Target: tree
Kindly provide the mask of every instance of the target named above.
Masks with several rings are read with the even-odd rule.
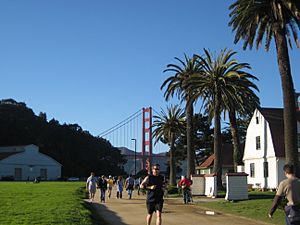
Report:
[[[115,148],[106,140],[92,136],[81,128],[78,124],[65,124],[61,125],[58,120],[52,119],[48,122],[42,114],[36,116],[32,109],[26,107],[26,103],[19,103],[12,99],[0,100],[0,146],[11,146],[32,144],[36,144],[40,148],[40,152],[48,155],[62,164],[62,176],[77,176],[84,177],[92,171],[94,171],[98,174],[107,174],[118,175],[125,172],[119,168],[125,161],[119,150]]]
[[[222,187],[221,177],[222,173],[222,159],[221,154],[222,150],[221,129],[221,120],[220,116],[221,112],[229,107],[229,102],[239,102],[239,97],[236,92],[240,88],[239,83],[243,76],[251,76],[240,69],[247,67],[247,64],[239,63],[231,57],[237,53],[231,50],[223,49],[219,55],[214,55],[210,52],[204,49],[204,56],[196,56],[201,67],[201,73],[194,76],[190,79],[190,88],[193,88],[196,92],[194,99],[202,98],[207,112],[209,113],[209,118],[214,120],[214,147],[213,147],[215,156],[213,172],[217,174],[217,178],[218,188]]]
[[[176,57],[175,58],[179,63],[179,65],[173,64],[168,64],[167,69],[163,72],[174,72],[175,74],[164,81],[160,89],[166,88],[164,96],[167,101],[176,94],[181,101],[185,101],[186,105],[185,109],[187,126],[186,130],[187,144],[187,177],[190,177],[191,174],[195,173],[195,153],[193,141],[193,110],[194,112],[193,106],[194,102],[192,101],[192,97],[194,93],[193,89],[190,89],[187,83],[190,77],[195,74],[199,73],[199,65],[194,57],[189,59],[185,54],[185,61],[182,60]]]
[[[195,151],[195,161],[198,166],[207,156],[211,155],[213,143],[213,128],[211,128],[211,125],[208,120],[208,116],[205,116],[201,114],[195,113],[193,117],[193,128],[194,133],[193,136]],[[186,133],[185,132],[179,139],[176,143],[176,159],[182,160],[186,159]]]
[[[295,94],[288,51],[288,45],[292,48],[291,42],[292,35],[298,48],[300,47],[297,34],[300,24],[300,2],[293,0],[259,0],[255,1],[243,0],[238,0],[230,6],[230,15],[231,19],[229,24],[236,33],[234,43],[239,42],[242,38],[244,41],[244,50],[248,47],[252,49],[255,39],[257,50],[260,46],[265,35],[266,40],[265,44],[265,48],[268,52],[272,38],[275,40],[277,56],[277,61],[280,73],[283,96],[284,114],[284,135],[286,162],[293,165],[298,169],[297,125],[296,114]],[[300,175],[299,168],[296,174]]]
[[[229,94],[229,98],[226,103],[225,101],[224,108],[226,112],[227,110],[230,123],[230,127],[232,139],[233,149],[233,154],[234,170],[237,171],[237,166],[243,164],[243,151],[240,145],[240,139],[238,130],[237,115],[238,114],[242,116],[248,116],[252,114],[255,109],[259,106],[259,97],[255,94],[254,90],[258,91],[257,86],[250,80],[259,80],[255,76],[245,72],[245,69],[252,69],[248,63],[236,63],[236,64],[231,71],[236,73],[237,76],[232,78],[234,79],[232,81],[235,86],[234,97],[233,99]]]
[[[174,152],[176,147],[175,144],[176,140],[180,137],[185,128],[185,121],[184,114],[182,109],[180,109],[178,105],[173,106],[172,104],[170,107],[167,107],[167,112],[164,112],[162,109],[159,115],[154,115],[154,119],[153,126],[154,127],[153,136],[157,138],[156,139],[155,143],[157,143],[160,139],[164,139],[168,144],[170,148],[169,156],[170,158],[170,178],[169,182],[171,186],[176,184],[176,172]]]

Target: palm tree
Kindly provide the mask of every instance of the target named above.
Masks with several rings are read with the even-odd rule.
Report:
[[[185,128],[185,122],[184,113],[182,109],[177,105],[173,106],[172,104],[171,107],[167,107],[167,113],[162,110],[161,111],[158,115],[154,115],[154,119],[153,125],[154,129],[153,133],[154,137],[156,137],[155,143],[162,139],[167,142],[170,148],[169,157],[170,155],[170,178],[169,182],[171,186],[176,184],[176,176],[175,159],[174,155],[176,139],[177,141],[183,132]]]
[[[222,169],[222,163],[221,150],[222,146],[221,133],[221,121],[220,117],[221,111],[229,108],[229,102],[235,102],[239,103],[239,97],[236,93],[236,91],[242,88],[239,85],[242,79],[246,79],[246,77],[253,77],[248,73],[244,72],[242,69],[249,67],[248,64],[243,63],[239,63],[231,57],[237,53],[226,49],[222,50],[218,56],[215,56],[204,48],[204,56],[196,56],[202,68],[202,72],[198,75],[194,76],[190,79],[190,88],[193,88],[196,92],[193,98],[203,98],[203,100],[206,110],[209,114],[210,119],[214,118],[214,153],[215,155],[213,172],[217,174],[217,183],[219,188],[223,187],[221,181]]]
[[[258,90],[257,86],[249,79],[258,80],[255,76],[245,72],[244,69],[251,69],[250,65],[246,63],[241,63],[236,65],[235,69],[238,75],[236,79],[233,81],[236,87],[235,95],[239,98],[235,99],[228,99],[228,102],[224,106],[226,111],[228,111],[228,115],[230,123],[230,127],[232,139],[233,149],[233,154],[234,170],[237,171],[237,166],[243,164],[243,150],[241,149],[239,136],[238,131],[237,114],[245,117],[252,115],[253,111],[259,106],[259,99],[253,90],[259,91]]]
[[[187,84],[188,79],[193,75],[199,73],[199,66],[195,58],[188,58],[185,54],[185,61],[182,60],[176,57],[175,58],[179,63],[181,65],[169,64],[167,65],[167,69],[163,72],[174,72],[175,74],[164,81],[160,89],[166,88],[164,96],[167,101],[176,94],[181,101],[185,101],[186,105],[185,109],[186,115],[186,119],[187,127],[186,131],[187,141],[187,177],[190,177],[191,174],[195,173],[195,153],[193,141],[193,110],[194,112],[193,106],[194,102],[191,100],[193,95],[193,90],[188,87]]]
[[[300,25],[300,5],[299,1],[293,0],[258,0],[254,1],[244,0],[238,0],[231,5],[229,9],[232,10],[230,14],[231,19],[229,24],[236,33],[234,42],[237,43],[240,39],[244,39],[244,50],[248,45],[251,50],[256,39],[256,47],[259,48],[264,37],[266,37],[265,48],[268,52],[271,43],[271,39],[274,38],[276,46],[277,56],[277,61],[281,78],[281,82],[283,95],[284,113],[284,136],[286,160],[287,163],[292,164],[297,168],[298,162],[297,131],[296,109],[295,98],[295,93],[288,52],[288,45],[292,47],[291,43],[292,36],[298,48],[300,47],[297,32]],[[296,171],[300,176],[300,170]]]

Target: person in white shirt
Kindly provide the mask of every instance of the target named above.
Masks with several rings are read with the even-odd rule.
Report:
[[[91,172],[90,178],[89,176],[86,183],[86,189],[88,190],[89,194],[89,198],[90,202],[93,202],[94,200],[95,195],[96,191],[97,178],[95,176],[94,172]]]

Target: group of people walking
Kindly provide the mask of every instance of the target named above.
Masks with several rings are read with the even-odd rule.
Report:
[[[147,215],[146,217],[147,225],[150,225],[151,223],[153,213],[156,212],[156,225],[162,225],[162,220],[161,215],[163,207],[164,199],[165,180],[164,177],[160,175],[160,165],[155,163],[152,167],[152,173],[144,178],[139,178],[138,183],[138,195],[140,192],[140,190],[147,190],[146,204],[147,210]],[[94,199],[97,188],[100,189],[100,201],[105,203],[105,195],[107,190],[108,198],[111,198],[112,189],[115,184],[116,188],[116,198],[122,198],[122,193],[125,187],[128,193],[128,198],[131,199],[134,188],[136,183],[134,179],[130,174],[124,182],[122,176],[120,176],[116,179],[114,179],[109,175],[107,179],[103,174],[98,180],[95,176],[94,172],[92,172],[86,183],[86,187],[89,192],[90,201],[94,201]],[[188,178],[183,177],[178,184],[183,191],[184,201],[186,203],[189,201],[185,199],[186,193],[190,190],[191,182]]]
[[[128,198],[131,199],[132,197],[133,192],[135,184],[135,181],[131,174],[124,182],[124,181],[122,176],[118,176],[117,178],[113,178],[110,174],[107,179],[103,174],[102,176],[98,178],[96,177],[94,172],[91,172],[91,174],[88,178],[86,184],[86,189],[88,190],[89,194],[89,198],[91,202],[94,201],[96,190],[99,189],[100,191],[100,202],[105,202],[106,196],[106,191],[108,199],[110,199],[112,194],[112,190],[115,184],[116,188],[116,198],[120,200],[123,196],[122,192],[123,194],[124,187],[128,193]]]

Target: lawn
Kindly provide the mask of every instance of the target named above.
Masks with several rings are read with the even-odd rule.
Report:
[[[284,211],[281,209],[277,209],[272,219],[269,219],[267,215],[272,203],[273,198],[275,193],[269,192],[249,192],[249,200],[241,201],[237,201],[229,202],[231,201],[222,200],[215,202],[209,202],[201,203],[201,206],[215,210],[220,212],[233,214],[257,220],[262,221],[273,224],[283,225],[285,224],[284,219]]]
[[[83,201],[86,195],[83,182],[42,182],[37,184],[22,182],[0,182],[0,224],[45,224],[72,225],[70,224],[86,225],[101,224],[94,219],[91,212]]]

